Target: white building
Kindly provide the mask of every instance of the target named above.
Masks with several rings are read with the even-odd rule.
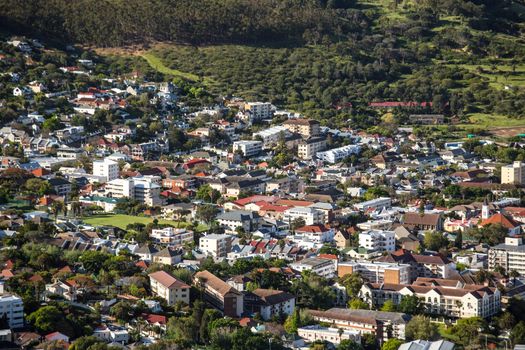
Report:
[[[323,211],[314,208],[308,207],[294,207],[296,208],[291,208],[284,211],[283,220],[284,221],[289,224],[293,223],[297,219],[303,219],[306,225],[314,225],[321,224],[325,222],[325,216]]]
[[[489,270],[493,271],[497,266],[501,266],[507,272],[514,270],[523,275],[525,275],[525,245],[524,245],[521,237],[506,237],[505,242],[490,248],[488,254]]]
[[[231,248],[231,243],[233,239],[233,236],[225,234],[210,234],[205,236],[200,237],[199,242],[199,248],[201,252],[214,258],[224,257],[230,252]]]
[[[356,273],[360,275],[364,280],[375,283],[386,283],[409,284],[411,281],[411,265],[407,264],[362,261],[347,261],[345,262],[338,263],[338,276],[343,277],[344,275]]]
[[[103,325],[93,330],[93,336],[94,336],[108,343],[118,343],[124,345],[129,342],[129,334],[126,328],[113,325]]]
[[[337,267],[337,260],[321,258],[317,257],[307,258],[293,263],[289,265],[292,269],[300,272],[305,271],[310,271],[322,277],[328,278],[332,278],[336,275]]]
[[[118,162],[111,160],[107,158],[102,159],[104,160],[97,160],[93,161],[93,175],[100,176],[106,178],[106,181],[110,181],[119,178],[119,167]]]
[[[286,127],[282,126],[275,126],[270,128],[262,130],[253,134],[254,139],[260,138],[263,143],[263,148],[270,148],[277,144],[281,140],[287,136],[291,134]]]
[[[381,197],[367,201],[355,204],[354,207],[359,210],[364,211],[366,211],[370,209],[375,210],[377,210],[388,209],[392,207],[392,199],[388,197]]]
[[[342,147],[322,152],[318,152],[316,156],[320,160],[330,163],[336,163],[353,154],[358,154],[360,151],[360,146],[356,145],[348,145]]]
[[[496,288],[488,287],[484,285],[466,285],[461,282],[456,280],[438,279],[418,278],[412,285],[397,284],[375,283],[365,283],[362,287],[359,296],[373,307],[381,307],[387,300],[391,300],[394,304],[398,305],[404,296],[417,296],[423,303],[427,313],[434,315],[440,315],[457,318],[465,318],[476,317],[487,318],[492,316],[501,312],[501,292]]]
[[[0,282],[0,315],[5,315],[9,324],[9,328],[20,328],[24,326],[24,315],[23,302],[21,298],[17,296],[10,294],[4,292],[4,284]]]
[[[257,213],[253,211],[239,210],[235,210],[231,211],[227,211],[218,215],[216,218],[220,226],[224,228],[226,233],[237,233],[237,229],[241,229],[245,232],[252,232],[259,228],[260,217]]]
[[[150,236],[157,242],[160,243],[178,246],[192,243],[194,239],[193,231],[190,231],[183,228],[178,229],[171,227],[167,227],[162,229],[153,229]]]
[[[359,234],[359,246],[365,248],[369,250],[384,251],[395,251],[395,231],[375,230],[371,230]]]
[[[274,317],[280,317],[283,315],[287,316],[293,314],[295,307],[295,299],[294,295],[278,290],[265,289],[257,288],[250,293],[246,293],[244,297],[245,307],[245,311],[256,313],[257,312],[260,314],[263,320],[270,320]]]
[[[106,196],[114,198],[130,198],[135,199],[135,192],[134,181],[130,179],[115,179],[106,183],[105,189],[106,191]]]
[[[342,329],[342,333],[339,328],[324,327],[320,325],[310,325],[296,329],[299,336],[309,342],[322,341],[326,341],[335,344],[339,344],[343,340],[352,340],[358,343],[362,342],[360,332],[346,329]]]
[[[235,141],[233,144],[233,152],[239,151],[240,152],[246,157],[251,157],[257,155],[262,151],[262,147],[263,143],[260,141],[250,141],[245,140],[241,141]]]

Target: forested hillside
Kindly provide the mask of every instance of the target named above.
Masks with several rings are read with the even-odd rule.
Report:
[[[507,117],[518,119],[525,115],[525,42],[523,38],[525,7],[522,0],[180,0],[74,0],[0,0],[0,25],[12,33],[37,35],[63,43],[73,42],[101,47],[111,47],[134,44],[151,44],[153,48],[140,54],[154,70],[186,80],[210,93],[209,97],[233,93],[249,99],[268,100],[280,106],[303,112],[324,122],[344,122],[349,119],[364,126],[371,125],[375,114],[368,106],[372,101],[404,101],[433,102],[431,111],[459,117],[463,121],[480,120],[483,115],[499,116],[491,119],[501,121],[501,126],[508,126]],[[124,64],[121,57],[109,57],[109,63],[130,71],[146,63]],[[397,121],[402,122],[403,115],[396,114]]]

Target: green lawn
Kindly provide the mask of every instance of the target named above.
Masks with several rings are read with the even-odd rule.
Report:
[[[156,56],[150,52],[145,53],[140,55],[147,61],[150,66],[161,73],[183,78],[184,79],[196,82],[200,80],[200,79],[197,75],[170,68],[164,65],[164,63]]]
[[[96,226],[115,226],[124,229],[130,224],[137,223],[141,223],[146,225],[153,222],[153,218],[149,217],[137,216],[118,214],[101,214],[99,215],[91,216],[83,218],[84,223],[89,225]],[[177,221],[160,219],[157,221],[161,224],[166,224],[181,228],[189,225],[189,222],[181,222],[177,223]],[[195,231],[203,231],[208,228],[204,225],[199,225]]]

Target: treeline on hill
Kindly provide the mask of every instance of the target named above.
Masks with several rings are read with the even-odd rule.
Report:
[[[128,43],[143,42],[147,40],[166,40],[193,43],[237,42],[252,43],[301,39],[305,31],[310,27],[321,35],[335,36],[354,30],[367,20],[354,17],[354,13],[344,10],[355,2],[351,0],[155,0],[101,0],[97,1],[85,0],[29,0],[25,1],[13,0],[1,0],[0,5],[3,24],[17,31],[21,28],[49,37],[102,46],[116,46]]]
[[[207,43],[264,43],[275,42],[298,43],[314,39],[336,40],[362,33],[368,28],[370,17],[375,15],[365,3],[355,0],[151,0],[74,0],[0,0],[0,25],[19,34],[21,30],[50,38],[103,46],[115,46],[152,40],[166,40],[198,44]],[[519,21],[518,11],[514,11],[513,0],[391,0],[393,8],[408,2],[416,8],[425,9],[428,16],[455,15],[467,18],[474,28],[482,30],[488,29],[510,33],[517,29],[514,23]]]

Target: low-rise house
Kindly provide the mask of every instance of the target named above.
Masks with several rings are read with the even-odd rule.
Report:
[[[333,344],[338,344],[345,340],[351,340],[359,344],[361,341],[361,337],[360,332],[346,329],[341,330],[337,328],[331,327],[325,327],[318,325],[310,325],[297,328],[297,334],[302,338],[309,342],[322,341],[326,341]]]
[[[183,255],[181,250],[177,250],[167,247],[153,255],[153,262],[155,263],[173,266],[181,262],[182,260],[182,255]]]
[[[302,238],[315,243],[324,243],[331,242],[334,237],[334,231],[333,229],[321,224],[317,225],[309,225],[298,228],[295,231],[295,237],[302,237]]]
[[[443,219],[441,214],[429,214],[425,213],[423,214],[410,212],[405,214],[403,218],[403,222],[405,227],[412,229],[429,231],[443,231]]]
[[[63,298],[69,301],[76,301],[77,297],[77,291],[75,286],[71,284],[66,281],[61,281],[59,280],[53,283],[45,285],[45,294],[47,298],[50,296],[58,296]]]
[[[129,333],[126,328],[114,325],[103,325],[98,327],[93,330],[93,336],[104,341],[108,343],[118,343],[125,346],[129,341]]]
[[[180,301],[189,306],[190,300],[190,286],[179,280],[169,273],[164,271],[159,271],[149,274],[151,288],[153,294],[166,300],[169,305],[173,305]]]

